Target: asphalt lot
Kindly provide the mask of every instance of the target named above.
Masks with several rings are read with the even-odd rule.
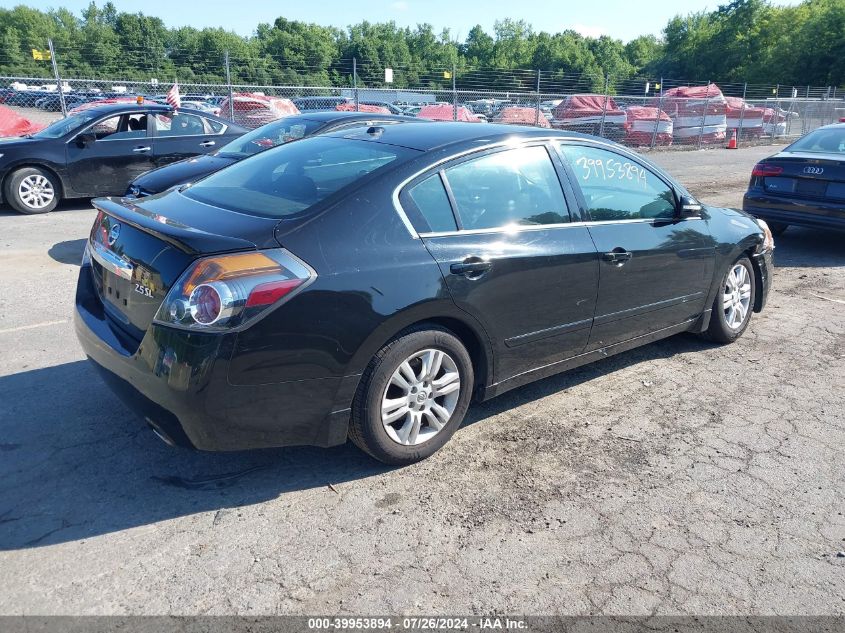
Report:
[[[423,463],[399,470],[378,465],[349,445],[329,450],[302,448],[231,454],[204,454],[165,447],[104,386],[81,356],[70,320],[79,259],[94,213],[86,203],[74,203],[46,216],[0,215],[0,614],[278,614],[282,613],[747,614],[845,614],[845,545],[845,242],[842,235],[791,229],[777,241],[775,287],[768,306],[737,344],[720,348],[685,334],[525,387],[470,409],[465,425],[442,451]],[[737,207],[753,162],[773,151],[760,147],[737,151],[669,152],[651,155],[706,201]]]

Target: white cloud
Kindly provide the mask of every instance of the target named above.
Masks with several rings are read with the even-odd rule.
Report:
[[[409,8],[409,3],[405,0],[397,0],[392,2],[390,6],[392,10],[399,11],[407,11]]]
[[[603,28],[595,26],[591,26],[580,24],[576,24],[571,27],[573,30],[586,37],[597,38],[601,36],[606,34],[606,32]]]

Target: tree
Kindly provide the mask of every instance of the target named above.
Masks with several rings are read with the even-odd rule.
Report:
[[[469,90],[535,91],[538,69],[544,93],[602,90],[607,74],[617,86],[638,85],[641,77],[663,77],[690,82],[709,80],[739,83],[841,85],[845,80],[845,0],[806,0],[794,6],[776,6],[769,0],[732,0],[714,10],[675,16],[667,22],[661,39],[645,34],[626,43],[606,36],[591,39],[568,29],[558,33],[537,32],[524,20],[506,19],[495,22],[492,35],[476,24],[461,44],[455,43],[448,28],[437,33],[431,23],[402,28],[393,22],[363,22],[341,29],[281,18],[257,25],[254,34],[245,38],[223,28],[167,27],[158,17],[118,11],[114,4],[90,2],[77,16],[65,9],[41,10],[21,5],[0,10],[0,75],[47,78],[52,76],[50,61],[33,59],[31,49],[46,50],[48,37],[53,40],[60,72],[66,77],[149,81],[153,76],[165,82],[176,76],[181,82],[220,83],[225,77],[223,58],[228,51],[233,81],[263,88],[274,85],[351,86],[353,57],[357,62],[360,85],[382,86],[385,67],[394,69],[394,88],[451,89],[452,80],[443,75],[456,67],[456,86]]]

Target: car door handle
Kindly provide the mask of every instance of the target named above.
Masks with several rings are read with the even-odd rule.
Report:
[[[134,148],[132,151],[137,153],[150,151],[152,148],[149,146],[141,146]]]
[[[632,253],[621,248],[617,248],[612,251],[604,253],[603,252],[602,259],[611,263],[622,264],[628,261],[632,258]]]
[[[477,279],[492,268],[492,263],[475,258],[470,258],[460,263],[454,263],[450,265],[450,273],[457,275],[462,275],[472,279]]]
[[[212,140],[208,140],[210,141],[205,141],[200,143],[201,148],[202,147],[210,147],[216,145],[216,142]]]

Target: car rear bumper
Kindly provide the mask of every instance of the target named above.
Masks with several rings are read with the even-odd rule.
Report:
[[[259,385],[231,385],[228,381],[228,366],[235,335],[198,334],[156,325],[149,327],[140,345],[128,339],[98,307],[99,300],[90,281],[90,267],[82,266],[76,298],[75,329],[83,350],[115,393],[169,442],[202,450],[221,451],[298,445],[333,446],[346,441],[349,408],[334,405],[345,381],[340,378],[324,378]]]
[[[743,210],[752,215],[767,221],[814,228],[831,228],[845,231],[845,202],[839,203],[832,202],[803,200],[795,198],[777,197],[769,195],[764,192],[754,192],[750,191],[745,194],[743,201]]]

